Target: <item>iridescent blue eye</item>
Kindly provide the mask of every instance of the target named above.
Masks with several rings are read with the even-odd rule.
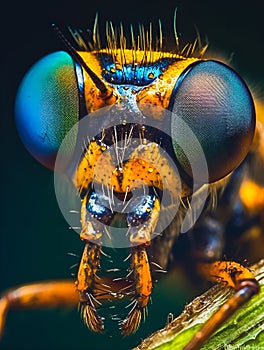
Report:
[[[31,154],[41,163],[52,170],[53,168],[56,156],[64,136],[79,119],[79,94],[75,68],[74,64],[70,56],[66,53],[61,51],[50,54],[46,56],[36,63],[29,71],[24,78],[17,94],[15,106],[15,113],[17,128],[23,143]],[[67,151],[69,158],[74,148],[73,143]]]
[[[252,97],[247,87],[240,77],[229,67],[217,61],[201,61],[191,65],[182,74],[177,81],[171,101],[172,118],[171,123],[174,152],[182,167],[188,175],[192,176],[192,165],[199,167],[199,163],[202,158],[201,153],[201,148],[197,149],[196,144],[190,137],[186,137],[184,126],[190,128],[200,144],[207,162],[209,182],[217,181],[231,172],[240,164],[247,154],[254,134],[255,124],[255,112]],[[199,182],[205,180],[202,168],[194,180]]]

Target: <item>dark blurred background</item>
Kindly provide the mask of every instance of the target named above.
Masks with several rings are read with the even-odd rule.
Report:
[[[27,152],[18,137],[14,121],[13,108],[16,91],[23,76],[33,63],[46,54],[63,48],[51,29],[51,23],[55,22],[63,28],[70,26],[74,28],[92,28],[95,14],[99,13],[99,23],[103,26],[106,20],[111,20],[116,24],[122,21],[124,25],[142,23],[147,25],[151,20],[155,26],[161,18],[166,47],[173,48],[173,10],[178,7],[178,31],[182,42],[192,41],[196,35],[195,26],[199,31],[202,39],[208,38],[210,44],[207,55],[227,60],[232,57],[231,65],[240,73],[259,97],[264,97],[264,88],[263,79],[264,73],[263,56],[264,52],[263,7],[262,2],[254,0],[245,5],[240,1],[172,1],[168,0],[126,1],[80,1],[47,0],[31,2],[23,1],[10,1],[1,6],[2,18],[0,22],[1,30],[1,119],[1,157],[3,161],[1,173],[1,213],[2,221],[0,227],[0,291],[12,286],[39,280],[69,278],[71,273],[69,267],[79,261],[66,253],[70,252],[80,254],[82,245],[76,234],[69,229],[57,206],[53,185],[53,174],[35,161]],[[100,336],[92,334],[84,327],[76,310],[9,311],[4,338],[0,345],[0,349],[116,349],[129,349],[139,343],[141,339],[165,324],[169,312],[179,313],[184,304],[192,298],[192,290],[185,290],[180,278],[176,280],[175,275],[167,274],[155,288],[148,319],[137,334],[127,338],[119,336]]]

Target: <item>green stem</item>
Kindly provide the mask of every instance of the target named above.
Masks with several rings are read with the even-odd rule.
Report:
[[[234,350],[245,349],[256,350],[264,349],[264,259],[249,268],[254,274],[259,282],[261,287],[260,293],[256,296],[245,306],[236,312],[234,316],[212,336],[202,348],[204,350],[218,350],[223,349]],[[204,322],[209,318],[211,314],[219,308],[230,296],[234,291],[230,288],[224,287],[220,285],[216,285],[187,305],[180,316],[179,316],[163,328],[144,340],[135,350],[155,349],[164,350],[182,350],[188,342],[201,327]]]

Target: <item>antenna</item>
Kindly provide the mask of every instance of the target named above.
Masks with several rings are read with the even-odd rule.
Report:
[[[174,33],[176,45],[178,51],[179,53],[179,39],[177,29],[177,8],[175,8],[174,15]]]
[[[63,43],[66,48],[68,52],[74,60],[75,61],[80,64],[90,77],[96,86],[100,91],[102,94],[106,94],[109,90],[106,84],[90,69],[83,59],[79,54],[74,48],[61,31],[57,25],[53,24],[52,23],[52,27],[60,41]]]

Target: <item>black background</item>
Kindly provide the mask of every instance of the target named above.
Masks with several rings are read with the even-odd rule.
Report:
[[[76,0],[71,2],[46,0],[41,2],[13,1],[1,5],[1,91],[0,98],[1,104],[0,131],[2,168],[1,174],[0,275],[0,290],[28,282],[47,279],[66,278],[70,276],[69,266],[77,262],[77,259],[67,255],[67,252],[81,253],[81,244],[76,234],[70,231],[58,208],[54,194],[52,173],[40,165],[27,153],[18,137],[14,122],[13,107],[17,87],[23,76],[33,63],[47,53],[64,49],[49,26],[54,22],[63,27],[68,26],[76,28],[92,28],[95,12],[99,13],[100,25],[104,25],[105,20],[111,20],[117,25],[121,20],[124,25],[141,23],[148,24],[150,20],[155,25],[160,17],[163,25],[164,37],[168,37],[167,46],[173,47],[172,33],[174,8],[178,6],[178,29],[181,41],[186,42],[195,38],[195,25],[204,39],[207,35],[210,45],[207,56],[219,57],[225,59],[232,57],[232,66],[241,74],[258,96],[263,97],[263,55],[264,51],[263,8],[260,1],[251,1],[245,5],[239,1],[149,1],[84,1]],[[5,335],[0,349],[112,349],[116,348],[127,349],[138,344],[140,339],[165,323],[168,312],[172,311],[177,313],[191,295],[191,291],[181,292],[181,283],[168,276],[155,290],[149,317],[141,331],[128,339],[120,337],[97,336],[88,332],[82,324],[76,310],[50,311],[10,312],[7,322]],[[186,300],[181,296],[185,292]]]

